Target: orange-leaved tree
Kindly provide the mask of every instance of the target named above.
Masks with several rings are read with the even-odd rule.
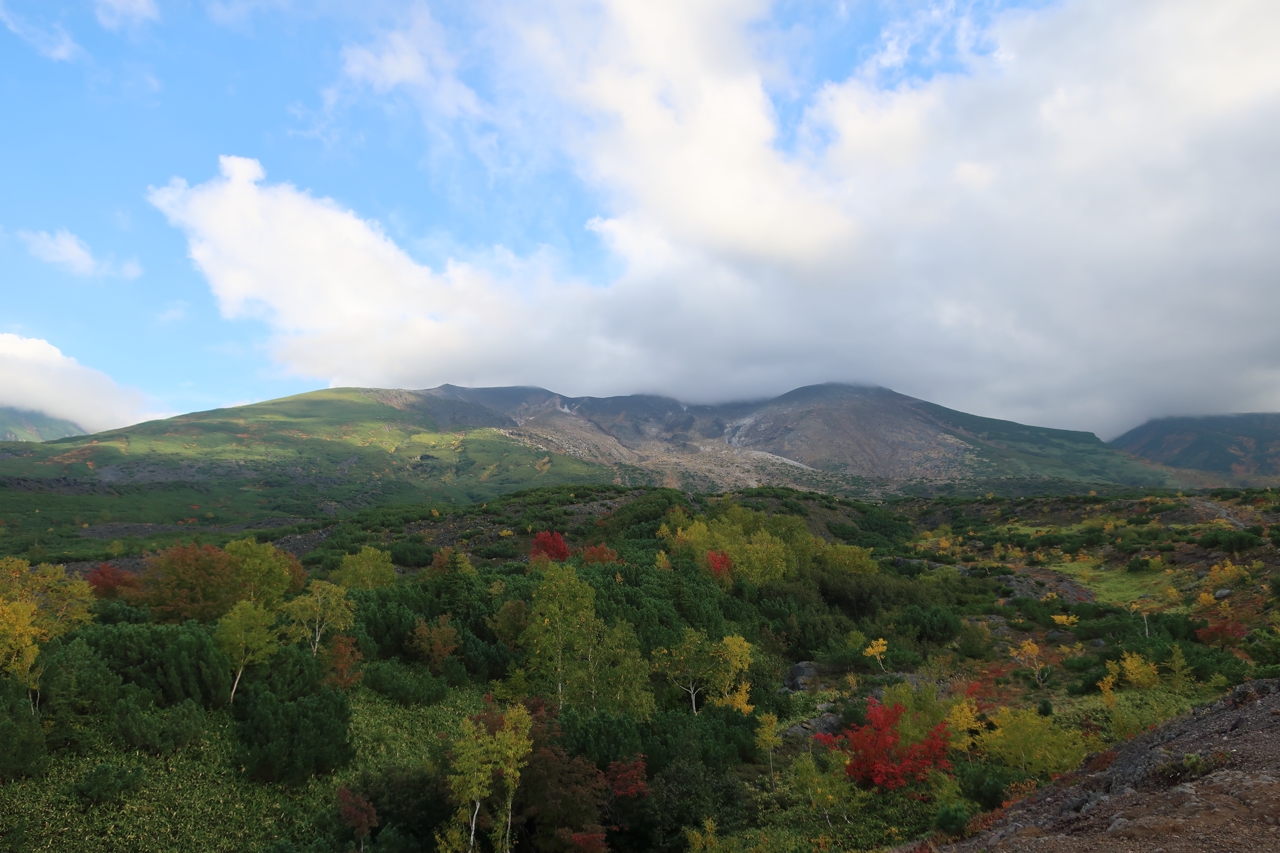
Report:
[[[230,610],[242,596],[232,557],[216,546],[191,544],[168,548],[148,558],[147,567],[140,577],[141,588],[125,595],[131,599],[150,608],[154,619],[160,622],[181,622],[191,619],[207,622],[215,621]]]

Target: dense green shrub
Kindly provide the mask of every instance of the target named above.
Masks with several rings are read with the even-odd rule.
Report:
[[[143,783],[145,775],[141,767],[129,769],[122,768],[110,763],[102,763],[91,769],[88,773],[72,786],[71,792],[74,797],[86,806],[93,806],[111,803],[140,788]]]
[[[282,701],[293,701],[302,697],[312,695],[319,690],[322,677],[320,662],[311,654],[309,649],[299,645],[281,647],[268,663],[254,667],[246,677],[246,683],[255,683],[270,691]]]
[[[1197,543],[1200,547],[1210,550],[1220,550],[1235,554],[1258,547],[1263,543],[1260,536],[1243,530],[1233,531],[1215,529],[1207,532],[1198,538]]]
[[[990,631],[986,626],[975,623],[966,623],[961,627],[958,637],[958,650],[963,657],[976,660],[982,660],[989,659],[993,654],[993,645]]]
[[[44,769],[46,757],[46,740],[40,718],[33,712],[27,691],[17,680],[0,675],[0,782],[38,774]]]
[[[961,629],[961,620],[955,613],[945,607],[933,606],[926,609],[913,605],[905,609],[898,618],[898,627],[912,629],[919,640],[938,645],[946,644],[957,636]]]
[[[361,774],[352,787],[374,805],[380,823],[373,834],[374,849],[381,851],[402,851],[415,853],[433,848],[435,835],[453,816],[455,811],[449,800],[448,788],[445,777],[428,767],[392,767],[375,772],[367,771]]]
[[[642,728],[627,714],[614,714],[603,711],[592,714],[583,714],[573,710],[565,710],[560,717],[564,744],[570,753],[587,757],[603,770],[613,762],[627,760],[644,751]],[[651,760],[650,769],[654,766]]]
[[[731,773],[716,773],[694,757],[680,756],[652,780],[650,794],[645,803],[645,822],[640,831],[648,836],[644,849],[659,851],[683,850],[686,842],[685,832],[686,828],[701,828],[705,820],[714,819],[720,832],[731,833],[746,822],[746,790],[743,782]]]
[[[364,667],[362,685],[400,704],[433,704],[442,700],[447,693],[446,684],[424,669],[389,660],[371,662]]]
[[[120,623],[112,625],[90,625],[78,633],[106,663],[108,667],[126,682],[145,690],[157,704],[167,707],[191,699],[207,707],[220,707],[226,703],[231,687],[230,662],[214,643],[210,631],[192,622],[181,625],[164,625]]]
[[[395,565],[413,568],[419,568],[430,565],[437,549],[419,542],[396,542],[391,545],[389,550],[392,561]]]
[[[423,584],[402,583],[390,586],[367,590],[351,590],[350,596],[356,605],[356,619],[353,632],[365,658],[386,658],[404,654],[406,639],[412,631],[418,618],[432,619],[441,612],[435,597]]]
[[[40,663],[43,669],[41,678],[40,707],[42,714],[56,724],[71,724],[75,718],[105,715],[113,709],[122,687],[122,680],[88,644],[82,637],[70,641],[60,638],[47,644],[41,652]]]
[[[199,739],[207,727],[207,719],[203,708],[192,700],[188,699],[165,711],[143,708],[135,695],[117,702],[115,724],[117,737],[127,747],[158,755],[168,753],[190,744]]]
[[[140,624],[149,621],[149,612],[146,608],[132,605],[120,598],[103,598],[97,600],[92,607],[95,622],[108,625],[122,623]]]
[[[349,733],[350,709],[345,693],[326,688],[293,701],[284,701],[258,685],[250,685],[234,705],[241,745],[237,758],[250,777],[259,781],[298,785],[304,783],[310,776],[330,773],[347,763],[354,755]]]
[[[943,804],[938,807],[934,824],[937,829],[950,836],[959,836],[963,835],[969,819],[968,809],[962,801],[949,804]]]
[[[1027,779],[1028,775],[1014,768],[978,762],[962,762],[955,763],[954,771],[964,797],[981,805],[984,810],[998,809],[1003,803],[1009,784]]]
[[[520,554],[520,550],[515,543],[508,541],[502,541],[479,548],[474,553],[479,557],[486,559],[501,559],[508,560],[517,558]]]
[[[1151,567],[1151,563],[1150,559],[1139,557],[1134,557],[1126,566],[1126,570],[1131,573],[1142,573],[1150,571]]]

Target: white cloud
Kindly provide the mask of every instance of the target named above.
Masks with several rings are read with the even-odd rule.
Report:
[[[118,265],[111,259],[96,259],[87,244],[76,235],[64,229],[60,229],[54,233],[19,231],[18,236],[27,244],[29,252],[36,258],[59,267],[70,273],[81,276],[110,276],[132,279],[139,277],[143,270],[136,260],[130,260]]]
[[[6,8],[4,2],[0,0],[0,22],[12,33],[25,41],[42,56],[57,61],[70,61],[82,54],[82,50],[60,25],[45,28],[32,24]]]
[[[144,418],[142,393],[121,387],[105,374],[82,365],[45,340],[0,332],[0,406],[43,412],[51,416],[72,421],[87,430],[94,431],[135,423]]]
[[[343,72],[350,81],[371,87],[374,91],[385,93],[397,88],[405,88],[415,93],[432,114],[450,118],[480,112],[480,104],[474,92],[456,78],[457,62],[447,46],[444,32],[433,18],[427,5],[420,2],[412,6],[408,22],[403,28],[385,33],[371,45],[351,45],[343,49]]]
[[[158,21],[160,16],[156,0],[94,0],[94,9],[98,21],[106,29],[115,30],[125,26],[134,26],[146,21]]]
[[[901,66],[924,26],[915,21],[888,29],[883,49],[848,79],[829,82],[808,98],[794,151],[786,147],[753,40],[770,10],[764,1],[566,3],[498,7],[506,26],[490,57],[506,87],[557,100],[546,127],[521,130],[560,145],[606,206],[588,224],[627,265],[627,273],[602,287],[555,280],[548,265],[494,249],[487,261],[430,269],[414,262],[371,221],[286,184],[268,184],[257,161],[224,157],[221,177],[193,187],[176,180],[150,198],[189,238],[191,253],[227,316],[260,316],[273,328],[276,357],[295,371],[341,384],[538,383],[576,394],[654,390],[700,399],[775,392],[806,382],[861,379],[983,414],[1113,433],[1146,416],[1166,413],[1280,408],[1280,291],[1274,284],[1280,265],[1280,176],[1274,156],[1280,142],[1280,8],[1263,0],[1074,1],[1002,15],[962,41],[990,49],[961,55],[965,70],[885,87],[875,84],[881,69]],[[452,73],[444,38],[424,11],[401,31],[345,53],[346,74],[379,92],[427,90]],[[420,99],[429,123],[461,102],[436,96]]]

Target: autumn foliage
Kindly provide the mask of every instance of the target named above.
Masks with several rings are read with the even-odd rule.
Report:
[[[599,564],[612,564],[621,562],[618,553],[613,549],[601,544],[586,547],[582,553],[582,561],[584,565]]]
[[[337,795],[342,821],[351,829],[360,845],[360,850],[364,850],[364,843],[370,834],[371,829],[378,826],[378,818],[374,806],[364,797],[359,794],[351,792],[346,786],[338,788]]]
[[[818,734],[816,738],[819,742],[846,755],[846,774],[860,783],[891,789],[903,787],[912,781],[924,781],[933,770],[948,771],[952,768],[946,758],[949,736],[945,722],[935,726],[921,742],[902,747],[898,723],[906,709],[899,703],[887,708],[872,697],[867,703],[867,725],[850,727],[840,736]]]
[[[638,755],[628,761],[614,761],[609,765],[606,775],[613,798],[619,798],[644,797],[649,795],[650,791],[647,782],[647,769],[644,755]]]
[[[458,647],[458,632],[450,623],[450,614],[441,614],[433,624],[419,617],[408,639],[408,644],[427,665],[433,674],[439,675],[444,662]]]
[[[329,672],[324,682],[343,691],[354,686],[361,680],[363,673],[358,668],[363,655],[356,647],[355,639],[347,634],[334,637],[326,656]]]
[[[1196,631],[1197,637],[1207,645],[1218,645],[1221,649],[1237,645],[1247,634],[1247,628],[1237,621],[1229,620],[1212,621],[1208,627]]]
[[[533,558],[544,556],[555,562],[562,562],[569,558],[569,549],[560,533],[552,531],[542,531],[535,536],[531,546],[530,555]]]
[[[136,589],[141,585],[138,576],[106,563],[102,563],[84,576],[92,589],[95,598],[102,599],[118,599],[124,591]]]
[[[706,564],[713,577],[718,581],[727,580],[731,577],[734,564],[729,554],[722,551],[709,551],[706,555]]]
[[[147,559],[147,568],[141,577],[141,586],[132,597],[150,607],[158,622],[179,622],[194,619],[201,621],[214,621],[227,612],[239,597],[232,559],[224,550],[210,545],[193,544],[177,545]]]

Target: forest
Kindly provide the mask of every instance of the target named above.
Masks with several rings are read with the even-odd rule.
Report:
[[[879,503],[771,487],[719,494],[595,484],[532,489],[472,505],[404,504],[205,541],[198,535],[146,554],[141,572],[107,561],[81,572],[19,554],[0,558],[0,850],[470,851],[501,852],[877,850],[968,836],[1047,782],[1114,757],[1114,746],[1251,678],[1280,676],[1279,495],[1266,490],[1027,497],[900,498]]]

